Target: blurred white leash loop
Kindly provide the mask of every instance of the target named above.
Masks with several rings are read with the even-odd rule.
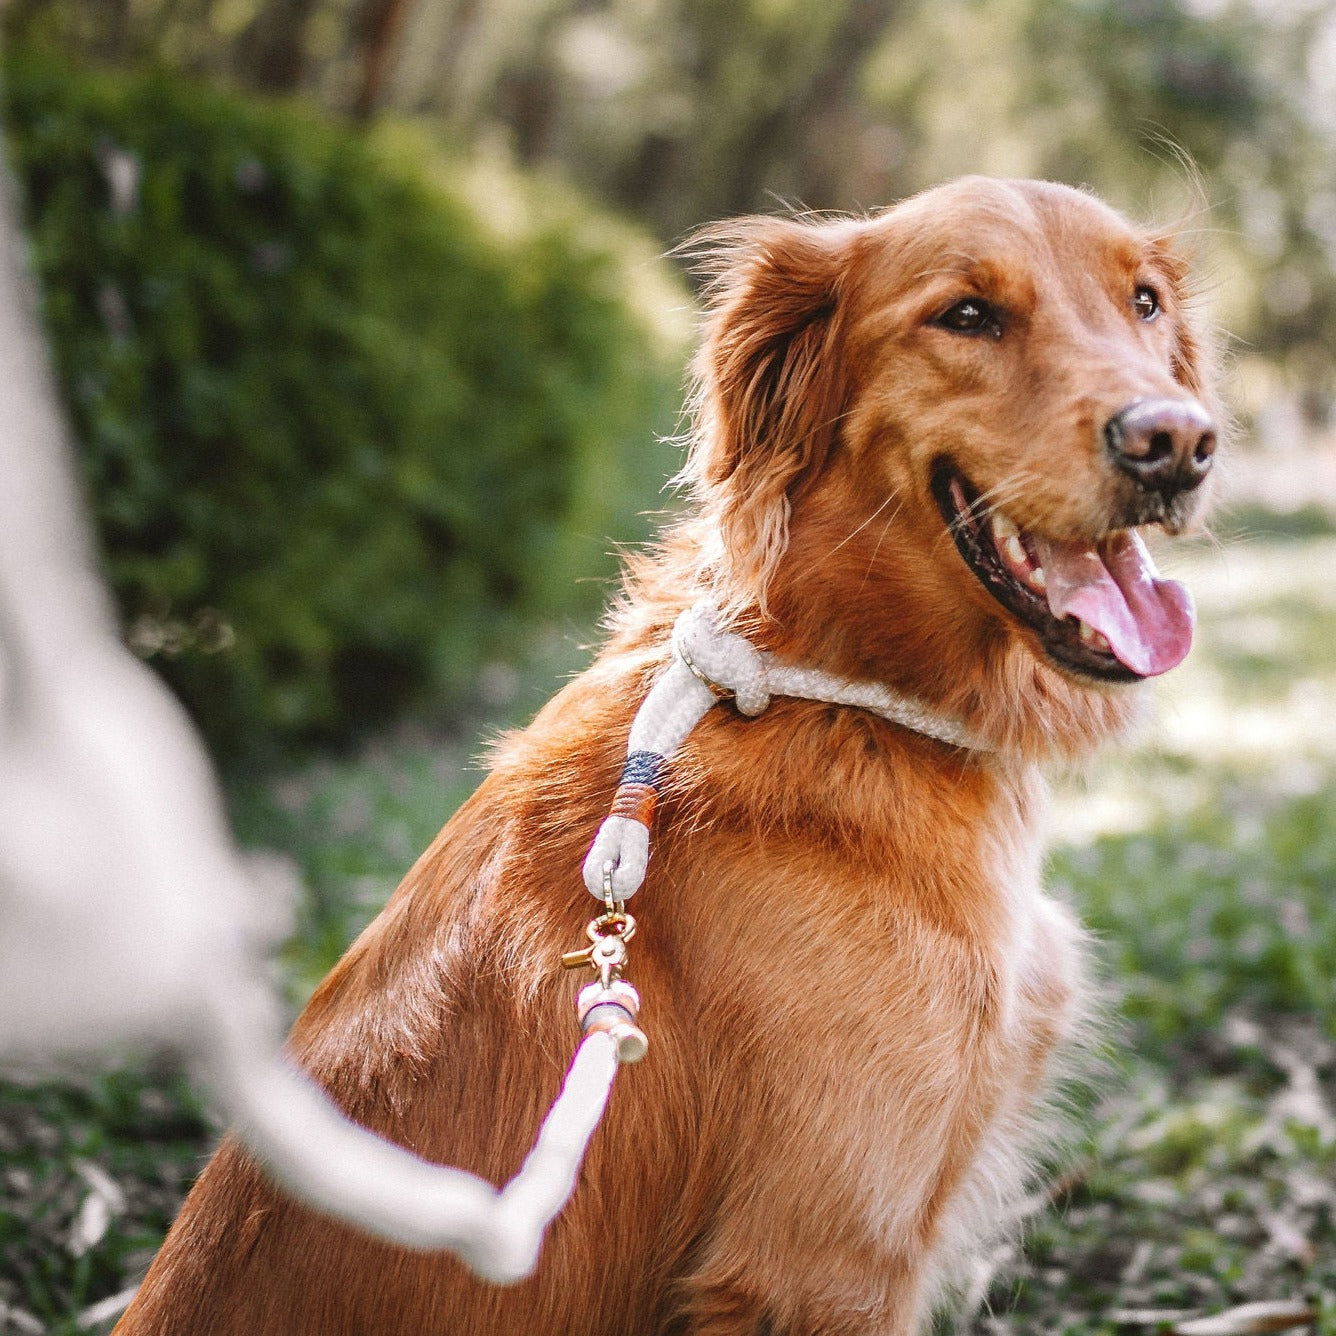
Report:
[[[408,1248],[453,1250],[484,1279],[511,1283],[532,1272],[546,1227],[571,1195],[589,1136],[601,1118],[619,1059],[635,1056],[632,990],[607,971],[608,998],[587,1007],[586,1035],[520,1173],[500,1190],[474,1174],[424,1161],[350,1120],[322,1089],[281,1055],[281,1013],[250,933],[256,894],[230,835],[211,767],[188,720],[160,682],[121,645],[113,612],[98,575],[74,477],[70,444],[52,384],[3,152],[0,147],[0,480],[0,1056],[37,1056],[141,1042],[168,1044],[188,1053],[246,1142],[297,1198]],[[615,956],[630,936],[629,917],[599,925],[601,952]]]

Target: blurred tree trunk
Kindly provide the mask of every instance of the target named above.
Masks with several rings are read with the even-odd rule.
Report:
[[[94,48],[97,58],[113,62],[125,59],[131,51],[131,0],[101,0],[98,17],[101,30]]]
[[[0,17],[2,17],[5,37],[9,40],[21,41],[27,36],[33,24],[43,12],[52,8],[54,0],[9,0],[8,4],[0,5]]]
[[[562,114],[559,80],[554,64],[553,40],[573,9],[579,6],[566,0],[541,12],[526,35],[525,57],[501,71],[496,92],[496,102],[501,118],[513,131],[515,152],[520,162],[533,166],[548,153],[554,141],[556,126]]]
[[[728,194],[720,200],[723,213],[736,213],[761,207],[766,181],[779,161],[799,157],[812,130],[853,102],[857,94],[856,77],[861,64],[900,6],[899,0],[851,0],[830,39],[823,59],[793,81],[793,92],[774,109],[756,118],[743,139]],[[803,203],[818,207],[831,207],[826,180],[815,180],[806,172],[802,172]],[[832,144],[825,145],[827,155],[836,147]]]
[[[266,0],[250,24],[241,32],[235,47],[235,64],[239,77],[256,89],[273,94],[291,93],[301,85],[307,62],[306,36],[310,20],[321,0]]]
[[[365,0],[355,24],[361,36],[362,56],[362,76],[358,93],[353,106],[353,116],[359,120],[367,120],[383,105],[386,86],[393,72],[395,46],[414,0]]]
[[[791,15],[762,29],[745,0],[687,0],[678,16],[694,58],[683,72],[696,113],[681,133],[649,132],[610,188],[618,205],[651,222],[662,237],[671,239],[709,219],[764,208],[767,190],[793,190],[802,204],[825,208],[839,202],[836,182],[842,177],[847,135],[828,140],[823,133],[838,125],[845,130],[858,121],[858,75],[865,59],[906,6],[906,0],[844,0],[816,9],[796,8]]]

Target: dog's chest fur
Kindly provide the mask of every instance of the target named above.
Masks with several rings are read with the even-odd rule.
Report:
[[[724,1056],[724,1087],[702,1100],[701,1145],[725,1168],[710,1249],[714,1259],[747,1255],[795,1291],[795,1311],[884,1308],[882,1291],[896,1283],[897,1261],[940,1282],[967,1253],[994,1236],[1024,1184],[1052,1050],[1072,1033],[1081,966],[1080,933],[1070,915],[1040,891],[1038,824],[1044,789],[1033,769],[964,755],[857,713],[787,703],[753,724],[721,713],[684,757],[680,802],[669,802],[642,914],[650,932],[668,936],[677,967],[671,1006],[689,1041]],[[832,1249],[845,1261],[831,1272]]]

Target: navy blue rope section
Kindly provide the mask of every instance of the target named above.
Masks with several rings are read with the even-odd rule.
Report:
[[[622,784],[643,784],[651,786],[656,790],[661,790],[666,776],[667,758],[655,751],[644,750],[629,753],[619,781]]]

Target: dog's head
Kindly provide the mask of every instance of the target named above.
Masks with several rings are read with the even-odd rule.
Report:
[[[1209,489],[1217,434],[1208,351],[1189,310],[1185,265],[1166,238],[1138,228],[1084,192],[1050,184],[973,178],[930,191],[872,219],[816,222],[756,218],[714,229],[704,237],[712,307],[700,356],[690,479],[719,541],[707,575],[718,598],[737,612],[754,610],[774,648],[854,676],[879,678],[968,718],[1004,745],[1070,751],[1117,725],[1127,715],[1127,694],[1109,689],[1165,671],[1184,657],[1191,637],[1191,599],[1178,583],[1158,579],[1138,531],[1153,525],[1177,535],[1197,518]]]

